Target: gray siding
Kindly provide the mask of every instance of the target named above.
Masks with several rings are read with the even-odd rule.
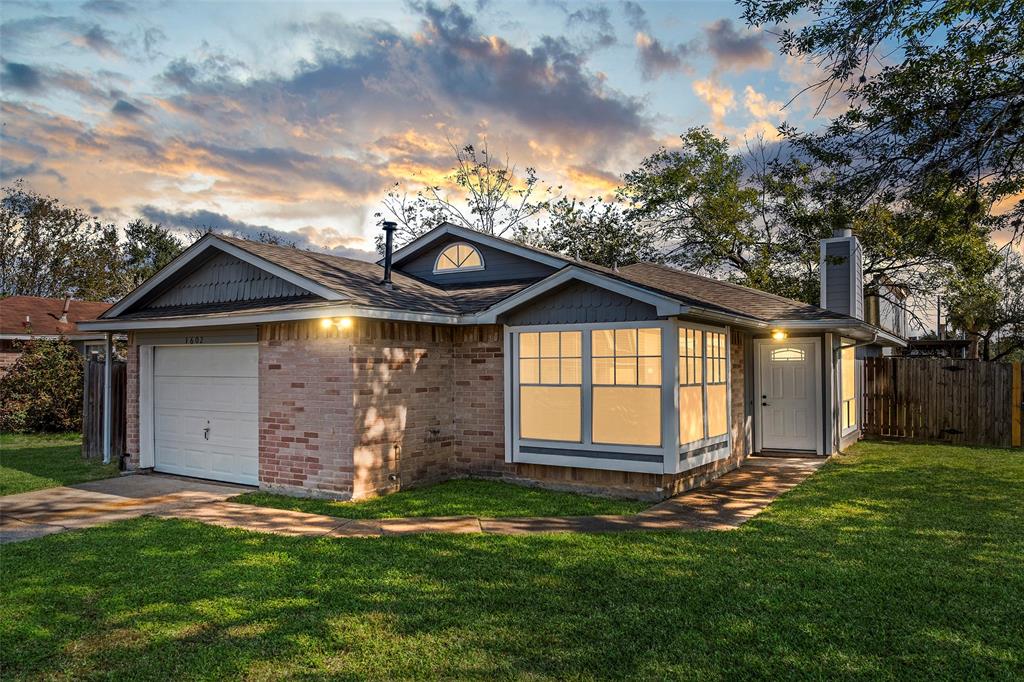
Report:
[[[658,319],[657,311],[653,306],[582,282],[574,282],[530,302],[506,315],[503,321],[509,325],[567,324],[653,320]]]
[[[844,314],[851,315],[850,269],[850,248],[851,242],[847,241],[827,243],[825,247],[826,262],[824,266],[825,274],[826,297],[825,302],[828,310]],[[843,259],[839,263],[838,259]]]
[[[310,292],[226,253],[218,253],[151,300],[145,307],[150,308],[268,299],[305,295]]]
[[[854,255],[852,262],[853,271],[854,293],[853,303],[854,309],[851,314],[859,319],[864,320],[863,266],[863,249],[859,242],[855,240],[853,249]]]
[[[458,284],[539,279],[550,275],[555,269],[528,259],[522,258],[502,250],[496,249],[463,239],[447,236],[400,265],[395,269],[424,280],[441,284]],[[434,274],[433,270],[437,258],[444,248],[455,242],[469,242],[480,251],[484,262],[484,269],[460,273]]]

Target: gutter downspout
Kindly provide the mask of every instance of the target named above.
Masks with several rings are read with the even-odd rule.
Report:
[[[113,354],[112,335],[109,331],[104,336],[104,374],[103,397],[103,463],[108,465],[111,461],[112,437],[112,378]]]
[[[839,374],[837,370],[837,364],[840,360],[842,351],[848,349],[854,349],[876,344],[879,336],[876,331],[870,341],[843,345],[842,343],[837,347],[832,350],[832,387],[834,399],[838,398],[841,405],[841,387],[838,382]],[[841,416],[841,410],[834,410],[835,404],[833,403],[831,411],[832,415],[833,448],[835,452],[841,452],[839,445],[842,439]],[[858,421],[860,421],[860,415],[858,415]]]

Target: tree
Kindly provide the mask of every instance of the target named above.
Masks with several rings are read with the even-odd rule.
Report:
[[[35,339],[21,343],[21,354],[16,361],[0,379],[0,432],[59,432],[78,431],[81,427],[83,368],[81,356],[71,343],[63,339]]]
[[[205,225],[192,228],[187,234],[187,238],[190,243],[194,243],[209,233],[223,234],[248,241],[271,245],[297,248],[297,242],[289,238],[283,233],[272,230],[261,230],[254,232],[244,232],[237,230],[218,228]]]
[[[383,198],[382,210],[375,215],[379,220],[392,219],[399,225],[394,237],[399,245],[409,242],[445,221],[493,236],[509,236],[528,229],[528,222],[547,208],[556,189],[541,188],[535,170],[527,166],[522,177],[518,176],[516,167],[507,158],[500,160],[492,156],[486,141],[479,149],[470,143],[458,149],[451,144],[456,163],[448,178],[450,186],[430,185],[417,189],[411,197],[398,182]]]
[[[619,196],[629,203],[628,218],[655,231],[664,247],[666,259],[687,269],[723,276],[744,285],[815,304],[819,301],[819,243],[837,228],[852,228],[864,247],[864,280],[883,279],[915,296],[918,318],[923,295],[938,292],[955,272],[978,272],[989,262],[991,221],[976,201],[949,185],[907,194],[901,201],[889,203],[876,200],[862,207],[850,198],[834,173],[756,141],[749,146],[745,157],[732,152],[727,141],[700,127],[683,134],[681,149],[660,149],[627,175]]]
[[[1002,258],[995,258],[989,268],[982,274],[969,274],[954,280],[945,299],[948,309],[947,320],[955,330],[960,330],[970,339],[975,340],[976,355],[985,360],[1000,360],[1024,351],[1024,260],[1011,249],[1007,249]]]
[[[183,250],[183,244],[175,235],[161,225],[150,223],[137,219],[128,223],[125,229],[125,239],[122,249],[128,289],[129,291],[137,287],[176,257]]]
[[[522,229],[517,232],[516,238],[526,243],[564,254],[572,258],[614,268],[642,261],[656,261],[661,259],[654,232],[639,226],[626,218],[622,206],[614,202],[606,202],[601,199],[580,200],[563,197],[549,206],[546,221],[531,229]]]
[[[56,199],[27,190],[20,181],[3,189],[3,196],[0,200],[0,296],[24,295],[50,297],[72,296],[79,299],[111,300],[120,293],[117,239],[117,229],[111,225],[103,225],[79,209],[64,206]]]
[[[942,190],[956,192],[983,206],[1018,197],[1010,210],[993,219],[1020,235],[1024,219],[1024,17],[1024,3],[1014,0],[938,0],[930,3],[796,0],[741,0],[745,19],[751,26],[778,28],[781,52],[820,67],[824,77],[807,88],[820,94],[818,113],[834,98],[844,97],[850,106],[819,133],[802,133],[788,126],[783,133],[804,152],[836,172],[845,194],[865,204],[875,201],[887,204],[913,194],[933,195]]]

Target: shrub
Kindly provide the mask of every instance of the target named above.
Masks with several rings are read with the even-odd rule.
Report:
[[[34,339],[21,344],[22,355],[0,380],[0,432],[59,432],[80,431],[83,383],[83,359],[72,344],[65,340]]]

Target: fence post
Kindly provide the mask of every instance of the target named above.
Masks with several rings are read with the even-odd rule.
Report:
[[[1013,447],[1022,447],[1021,427],[1022,391],[1021,363],[1015,361],[1012,365],[1011,415],[1012,429],[1011,443]]]

